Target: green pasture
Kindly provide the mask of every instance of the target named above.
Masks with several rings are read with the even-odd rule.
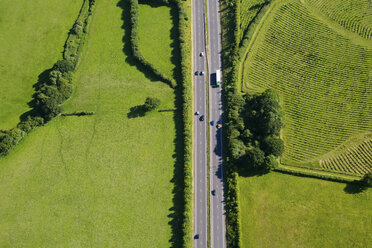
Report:
[[[139,25],[139,47],[145,59],[167,76],[172,78],[174,74],[173,73],[174,65],[170,62],[172,58],[172,53],[174,44],[171,39],[171,32],[164,32],[164,30],[172,30],[173,25],[171,18],[171,8],[166,6],[158,6],[155,4],[152,6],[145,4],[140,4]]]
[[[316,179],[304,178],[280,174],[275,172],[262,176],[244,178],[240,176],[239,181],[242,234],[242,247],[279,248],[290,248],[337,247],[342,248],[357,247],[364,248],[369,246],[372,236],[370,231],[372,227],[372,211],[371,207],[372,199],[371,188],[359,193],[355,193],[354,188],[345,184],[332,182]]]
[[[314,12],[299,1],[286,1],[278,5],[266,19],[255,41],[249,48],[248,55],[243,67],[243,87],[245,91],[258,92],[268,88],[272,88],[278,91],[282,98],[286,125],[282,133],[285,144],[285,151],[282,158],[282,163],[320,167],[319,162],[325,155],[330,156],[332,151],[337,149],[346,142],[363,133],[369,134],[372,130],[372,82],[371,78],[372,60],[372,44],[359,37],[343,36],[342,30],[331,23],[325,22]]]
[[[16,126],[19,121],[19,117],[30,109],[27,103],[32,100],[32,95],[34,92],[33,85],[38,82],[38,77],[43,71],[52,67],[55,62],[62,57],[61,53],[70,28],[71,28],[78,14],[83,1],[81,0],[66,0],[62,1],[58,0],[36,0],[32,1],[26,0],[1,0],[0,5],[0,88],[0,129],[8,129]]]
[[[175,157],[175,117],[173,112],[152,112],[145,116],[139,116],[130,109],[143,103],[147,95],[161,99],[160,109],[174,108],[174,91],[162,82],[150,80],[132,64],[133,60],[127,57],[128,32],[122,28],[124,19],[124,28],[129,24],[127,2],[122,0],[119,5],[117,0],[97,0],[96,11],[91,25],[88,43],[74,78],[75,91],[71,99],[67,101],[63,107],[65,112],[84,111],[95,111],[94,116],[78,117],[58,117],[46,125],[35,130],[6,157],[0,160],[0,247],[157,247],[161,248],[171,246],[172,228],[169,223],[172,219],[173,177],[176,164]],[[142,18],[149,20],[155,15],[167,15],[166,21],[161,32],[170,34],[169,15],[164,9],[151,11],[145,7],[146,11],[140,13]],[[165,52],[171,42],[169,36],[159,49]],[[169,60],[165,62],[163,57],[158,57],[159,61],[171,68]],[[153,32],[150,25],[147,32]]]

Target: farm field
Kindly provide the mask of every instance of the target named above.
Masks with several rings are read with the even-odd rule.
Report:
[[[172,60],[172,41],[170,38],[171,32],[164,32],[164,29],[170,30],[172,29],[171,8],[163,5],[158,7],[155,3],[151,6],[146,4],[140,4],[139,33],[139,47],[145,59],[154,65],[163,73],[172,79],[173,75],[174,64],[168,62]]]
[[[368,247],[372,237],[370,231],[372,227],[371,219],[372,215],[371,204],[372,190],[367,188],[363,193],[354,194],[346,193],[348,185],[344,184],[309,178],[296,177],[273,172],[264,176],[254,177],[239,177],[239,181],[242,234],[242,247],[304,247],[341,247]]]
[[[282,134],[285,144],[285,151],[282,157],[282,163],[290,165],[301,165],[351,173],[362,175],[366,172],[372,170],[372,150],[369,140],[360,137],[369,137],[372,132],[372,83],[371,79],[372,63],[372,44],[365,38],[349,32],[355,30],[348,26],[349,30],[338,24],[333,22],[314,11],[315,5],[325,1],[301,1],[290,0],[280,2],[265,21],[243,65],[243,90],[253,92],[260,92],[268,88],[273,88],[281,94],[286,120],[286,125]],[[372,24],[370,19],[359,18],[365,27]],[[343,18],[352,19],[351,15],[361,14],[358,9]],[[357,28],[356,30],[364,30],[367,35],[369,30]],[[323,163],[319,161],[332,161]]]
[[[72,97],[63,106],[64,112],[85,111],[95,111],[94,116],[78,117],[60,117],[35,130],[6,157],[0,160],[0,230],[0,247],[131,247],[169,247],[172,231],[170,224],[173,204],[172,197],[174,169],[176,165],[175,156],[175,117],[173,112],[154,112],[139,118],[131,108],[144,103],[146,96],[158,97],[161,101],[160,109],[174,108],[174,91],[164,83],[150,80],[133,65],[122,48],[129,38],[123,27],[122,13],[124,13],[124,28],[129,24],[127,3],[110,0],[99,0],[97,4],[94,17],[90,27],[88,43],[74,78],[75,90]],[[168,39],[160,49],[165,52],[171,42],[170,38],[169,21],[163,27],[162,33],[168,33]],[[154,10],[141,13],[142,18],[150,19],[148,15],[167,14]],[[171,61],[164,62],[161,57],[162,63],[172,69]],[[170,20],[169,13],[164,20]]]
[[[19,121],[19,117],[30,109],[27,103],[32,100],[32,95],[34,92],[33,85],[37,83],[39,74],[53,66],[53,64],[61,55],[66,37],[78,14],[83,1],[81,0],[67,0],[63,1],[53,0],[48,1],[42,0],[29,1],[25,0],[16,1],[8,0],[1,0],[0,5],[0,75],[1,73],[0,82],[0,129],[9,129],[16,126]]]

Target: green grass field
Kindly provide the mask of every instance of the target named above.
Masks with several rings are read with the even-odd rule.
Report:
[[[372,59],[372,43],[325,19],[299,1],[291,0],[278,5],[267,18],[245,61],[243,73],[243,86],[246,91],[262,91],[267,88],[272,88],[278,91],[282,98],[286,121],[286,126],[283,131],[283,136],[285,144],[285,151],[282,158],[282,163],[320,167],[319,161],[333,156],[332,151],[339,151],[340,146],[347,144],[354,146],[362,145],[364,140],[356,139],[362,134],[369,135],[372,131],[372,83],[371,79]],[[347,160],[354,161],[346,164],[357,164],[367,170],[372,170],[372,161],[370,157],[365,164],[353,163],[360,160],[357,154],[347,153]],[[351,144],[350,140],[354,139],[355,143]],[[335,167],[334,170],[344,170]]]
[[[94,111],[96,115],[85,117],[59,117],[46,125],[35,130],[6,157],[0,160],[0,241],[0,247],[169,247],[172,230],[168,222],[172,220],[169,216],[172,212],[173,185],[172,181],[175,164],[175,125],[173,112],[153,112],[143,117],[127,118],[131,107],[142,104],[147,96],[158,97],[162,102],[160,108],[174,108],[174,92],[170,87],[160,81],[150,81],[132,65],[127,63],[128,58],[123,52],[123,37],[125,33],[123,29],[122,10],[114,0],[99,0],[97,4],[95,15],[92,22],[87,47],[74,78],[76,88],[72,98],[65,103],[64,111]],[[148,19],[154,13],[149,10],[141,16]],[[168,22],[161,32],[170,33]],[[162,45],[168,47],[170,39]]]
[[[278,248],[300,247],[305,248],[320,247],[341,248],[358,247],[362,248],[369,247],[372,236],[370,231],[372,227],[371,189],[358,194],[349,194],[345,192],[346,184],[338,183],[315,179],[297,177],[275,173],[271,173],[266,175],[258,177],[239,178],[240,199],[243,247]]]
[[[154,65],[158,69],[167,76],[171,78],[173,77],[173,73],[174,65],[170,63],[172,56],[172,42],[170,38],[171,34],[170,32],[164,32],[164,30],[171,30],[173,25],[170,17],[171,8],[164,6],[153,7],[145,4],[140,4],[139,31],[139,47],[145,59]]]
[[[32,100],[32,95],[34,92],[33,85],[37,83],[39,74],[53,66],[56,60],[60,59],[64,44],[69,30],[72,26],[78,14],[83,0],[66,0],[62,1],[54,0],[47,1],[43,0],[30,1],[26,0],[15,1],[9,0],[1,0],[0,5],[0,75],[1,73],[0,82],[0,129],[8,129],[14,127],[19,121],[20,115],[29,110],[28,102]]]

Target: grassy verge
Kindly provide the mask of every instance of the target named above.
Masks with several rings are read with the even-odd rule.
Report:
[[[280,174],[274,172],[267,175],[244,178],[239,177],[240,202],[242,213],[242,247],[344,247],[367,247],[372,235],[367,231],[372,228],[371,224],[372,212],[370,208],[372,189],[367,189],[363,192],[356,194],[349,192],[356,186],[341,183],[337,183],[308,178],[301,178]]]
[[[53,0],[49,1],[32,1],[24,0],[18,1],[4,0],[0,2],[0,14],[1,18],[0,25],[0,75],[1,73],[0,84],[1,88],[0,93],[0,129],[8,129],[14,127],[19,121],[21,114],[31,110],[27,103],[32,100],[32,95],[34,92],[33,86],[38,80],[38,75],[47,68],[49,68],[60,58],[63,47],[68,31],[72,27],[83,1],[68,0],[64,1]]]

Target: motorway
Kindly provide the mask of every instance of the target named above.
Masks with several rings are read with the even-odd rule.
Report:
[[[201,51],[202,52],[206,53],[205,48],[206,43],[205,34],[205,14],[204,0],[193,0],[193,65],[194,71],[198,71],[198,75],[194,75],[194,102],[195,112],[199,111],[200,115],[194,115],[194,248],[204,248],[208,247],[208,200],[207,155],[207,124],[206,87],[206,75],[200,75],[201,70],[202,71],[206,72],[206,56],[200,56]],[[205,118],[203,122],[199,119],[203,114]]]
[[[225,221],[224,189],[223,172],[223,153],[222,155],[223,143],[222,128],[218,130],[215,126],[210,128],[210,189],[215,191],[215,195],[212,195],[210,199],[210,237],[211,247],[216,248],[222,248],[226,247],[225,236],[226,236]],[[218,69],[222,72],[221,63],[221,53],[222,49],[221,40],[221,33],[219,9],[219,4],[218,0],[207,0],[208,22],[209,51],[208,56],[209,60],[208,67],[210,76],[209,79],[209,119],[219,123],[223,124],[222,117],[222,83],[220,87],[214,87],[216,78],[215,74]]]
[[[225,234],[226,236],[225,225],[224,196],[222,144],[222,129],[216,129],[216,123],[222,123],[222,87],[212,87],[216,84],[212,80],[217,69],[221,69],[221,32],[219,12],[219,4],[217,0],[207,0],[208,20],[208,30],[205,29],[205,7],[204,0],[193,0],[193,66],[198,75],[194,75],[194,102],[195,110],[200,112],[199,116],[194,117],[194,193],[194,248],[208,248],[208,193],[210,196],[210,247],[215,248],[222,248],[226,247]],[[207,96],[205,83],[208,83],[209,95],[209,116],[207,116]],[[207,141],[207,129],[208,121],[215,121],[215,126],[210,126],[209,136]],[[208,31],[209,41],[209,48],[206,52],[206,32]],[[209,188],[208,183],[207,158],[210,163],[209,178]],[[207,62],[208,64],[208,77],[199,74],[201,70],[207,73]],[[200,115],[204,115],[206,120],[199,121]],[[209,140],[209,154],[207,154],[207,146]],[[200,52],[204,52],[205,56],[200,56]],[[214,195],[210,193],[213,189]],[[209,82],[205,81],[209,78]]]

